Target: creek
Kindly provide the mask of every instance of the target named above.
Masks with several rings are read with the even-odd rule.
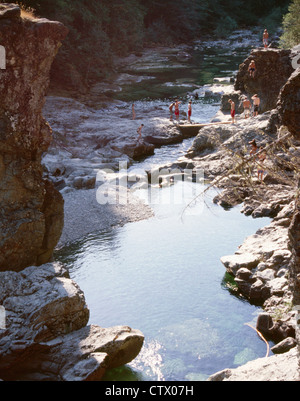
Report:
[[[153,208],[155,216],[149,219],[112,228],[86,237],[56,252],[55,259],[67,266],[71,277],[83,290],[90,312],[90,323],[105,327],[125,325],[141,330],[145,337],[143,349],[135,360],[123,367],[107,371],[104,380],[141,381],[151,380],[156,381],[170,380],[175,381],[205,380],[212,374],[222,369],[236,367],[248,361],[266,355],[266,345],[245,323],[254,324],[261,309],[235,294],[233,282],[220,261],[220,257],[234,253],[245,238],[267,223],[268,219],[252,219],[241,214],[239,206],[226,211],[212,202],[216,190],[210,191],[194,205],[183,212],[187,203],[203,191],[206,185],[185,180],[163,188],[141,189],[135,193]],[[187,104],[191,92],[206,84],[212,84],[214,77],[225,77],[233,73],[249,52],[249,47],[236,40],[236,48],[232,49],[231,43],[203,47],[195,46],[191,56],[179,65],[173,50],[167,54],[160,53],[156,60],[137,62],[129,68],[124,68],[123,73],[153,77],[129,86],[125,84],[122,91],[115,96],[129,105],[134,101],[140,113],[151,104],[166,108],[173,97],[178,96],[182,101],[182,107]],[[193,139],[188,139],[180,144],[166,146],[156,150],[154,155],[134,164],[130,169],[138,168],[144,170],[175,161],[190,148]],[[198,100],[193,100],[193,122],[209,122],[220,106],[217,99],[200,96]]]

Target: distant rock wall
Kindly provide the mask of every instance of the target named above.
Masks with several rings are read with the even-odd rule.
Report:
[[[46,182],[42,176],[41,155],[47,150],[52,138],[51,129],[42,116],[42,110],[44,103],[44,98],[49,82],[49,75],[52,62],[61,44],[67,33],[67,29],[61,23],[49,21],[45,19],[30,19],[21,17],[21,10],[17,5],[4,3],[0,7],[0,44],[5,48],[6,58],[6,69],[0,70],[1,77],[0,82],[0,270],[20,270],[27,266],[45,263],[51,258],[52,252],[61,234],[63,223],[63,200],[61,196],[54,188],[51,182]]]

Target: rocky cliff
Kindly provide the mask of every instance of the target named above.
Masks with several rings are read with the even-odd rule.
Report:
[[[5,49],[6,69],[1,70],[0,91],[0,214],[0,271],[9,269],[18,270],[30,265],[37,265],[47,262],[51,257],[53,249],[60,237],[63,224],[63,200],[59,193],[54,189],[52,183],[44,181],[41,163],[42,153],[46,151],[51,141],[51,129],[42,116],[42,111],[45,93],[49,83],[49,73],[52,62],[67,32],[66,28],[60,22],[54,22],[43,19],[32,19],[22,18],[20,8],[12,4],[1,4],[0,9],[0,43]]]
[[[48,85],[51,64],[67,32],[63,24],[44,19],[24,18],[18,5],[3,3],[0,7],[0,43],[5,49],[6,69],[0,70],[0,289],[0,380],[47,380],[76,381],[101,379],[106,369],[126,364],[136,357],[142,347],[144,338],[142,333],[127,326],[118,326],[106,329],[93,325],[88,326],[89,312],[83,293],[61,266],[48,262],[59,239],[63,228],[64,206],[63,198],[50,181],[43,179],[42,154],[46,152],[52,139],[51,129],[41,114]]]
[[[263,112],[274,109],[276,106],[277,99],[281,89],[286,83],[293,71],[291,55],[291,50],[269,49],[254,49],[251,52],[249,57],[240,65],[235,82],[234,89],[248,95],[250,97],[257,93],[261,100],[260,108],[262,113]],[[254,60],[256,68],[254,77],[251,77],[248,70],[251,60]]]
[[[270,349],[274,353],[287,353],[279,358],[261,359],[235,370],[224,370],[211,377],[211,380],[299,380],[297,343],[299,349],[299,315],[296,311],[300,305],[299,236],[300,229],[299,198],[300,144],[299,140],[300,90],[300,68],[294,69],[292,60],[296,53],[289,50],[267,49],[258,49],[252,51],[250,56],[240,66],[232,93],[226,94],[222,99],[223,119],[227,119],[228,98],[233,98],[239,107],[244,94],[250,96],[257,93],[261,99],[261,108],[258,116],[245,119],[242,106],[237,108],[237,124],[213,126],[202,128],[199,132],[181,165],[197,168],[203,168],[207,178],[217,187],[222,188],[222,193],[213,200],[222,206],[227,208],[243,203],[242,212],[254,218],[267,217],[272,219],[271,223],[247,238],[234,254],[222,257],[221,260],[230,275],[233,275],[236,286],[235,293],[243,296],[251,302],[261,305],[265,311],[257,322],[257,329],[277,344]],[[267,156],[264,164],[265,176],[261,182],[256,176],[260,165],[249,154],[251,140],[256,140],[258,147],[264,146]],[[248,70],[250,60],[255,60],[257,71],[255,77],[250,77]],[[263,316],[267,323],[263,328]]]

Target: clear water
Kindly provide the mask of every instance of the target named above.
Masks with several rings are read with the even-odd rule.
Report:
[[[156,216],[148,220],[127,224],[123,227],[113,228],[97,235],[90,236],[60,252],[55,257],[68,266],[71,276],[79,285],[84,292],[90,312],[90,322],[105,327],[124,324],[141,330],[145,336],[145,345],[139,356],[128,366],[110,371],[106,374],[106,380],[203,380],[217,371],[229,367],[235,367],[251,359],[265,356],[266,346],[245,323],[252,323],[255,327],[255,320],[260,309],[233,295],[230,289],[231,282],[219,260],[221,256],[234,253],[245,237],[253,233],[267,221],[250,219],[241,214],[238,208],[226,211],[212,203],[213,192],[207,195],[204,202],[200,200],[195,206],[182,213],[185,203],[181,197],[178,203],[169,201],[178,190],[174,186],[157,190],[152,196]],[[186,202],[204,189],[200,184],[177,183],[185,193]],[[145,189],[139,196],[149,199]],[[160,203],[153,197],[160,197]]]
[[[104,380],[140,381],[151,380],[157,381],[168,380],[180,381],[205,380],[210,375],[222,369],[238,366],[252,359],[265,356],[266,346],[246,323],[254,324],[260,309],[236,295],[232,288],[233,283],[220,261],[220,257],[234,253],[246,237],[268,223],[267,219],[254,220],[241,214],[239,206],[227,211],[213,204],[214,190],[199,198],[197,204],[183,212],[185,205],[204,189],[203,185],[185,181],[166,188],[158,188],[150,194],[155,217],[148,220],[128,224],[89,236],[57,252],[55,257],[69,269],[71,278],[75,280],[84,292],[90,312],[90,323],[106,327],[123,324],[141,330],[145,337],[143,349],[135,360],[126,366],[108,371]],[[187,87],[182,85],[187,79],[193,89],[195,84],[211,83],[214,76],[224,76],[236,69],[247,52],[243,48],[229,54],[227,48],[194,52],[193,59],[186,62],[185,67],[175,71],[157,71],[154,79],[126,88],[119,98],[128,101],[128,109],[134,99],[140,110],[150,105],[165,108],[169,98],[175,94],[187,99]],[[190,146],[193,139],[187,139],[183,143],[156,149],[154,156],[134,164],[131,168],[149,169],[178,159]],[[193,119],[197,122],[209,121],[218,110],[218,102],[199,97],[193,104]],[[139,190],[138,195],[147,202],[149,198],[149,190]]]

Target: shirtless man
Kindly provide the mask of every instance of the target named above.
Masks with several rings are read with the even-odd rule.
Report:
[[[139,142],[141,138],[142,133],[142,129],[144,125],[145,124],[141,124],[139,128],[138,127],[137,132],[139,136],[138,137],[138,141],[136,142]]]
[[[252,115],[257,116],[258,114],[260,102],[260,99],[257,94],[256,94],[251,97],[252,101],[253,99],[254,110],[254,114]]]
[[[249,99],[245,96],[244,101],[243,99],[243,104],[245,119],[249,117],[250,117],[250,113],[251,103]]]
[[[255,77],[256,67],[254,60],[251,60],[251,61],[248,68],[249,73],[250,77],[254,78]]]
[[[268,46],[268,41],[269,35],[267,29],[265,29],[263,35],[263,44],[266,49]]]
[[[232,123],[235,123],[235,103],[231,100],[233,99],[229,99],[228,101],[231,105],[231,111]]]
[[[180,104],[182,103],[177,100],[179,99],[176,99],[175,102],[174,107],[175,105],[175,116],[178,121],[179,119],[179,104]]]

